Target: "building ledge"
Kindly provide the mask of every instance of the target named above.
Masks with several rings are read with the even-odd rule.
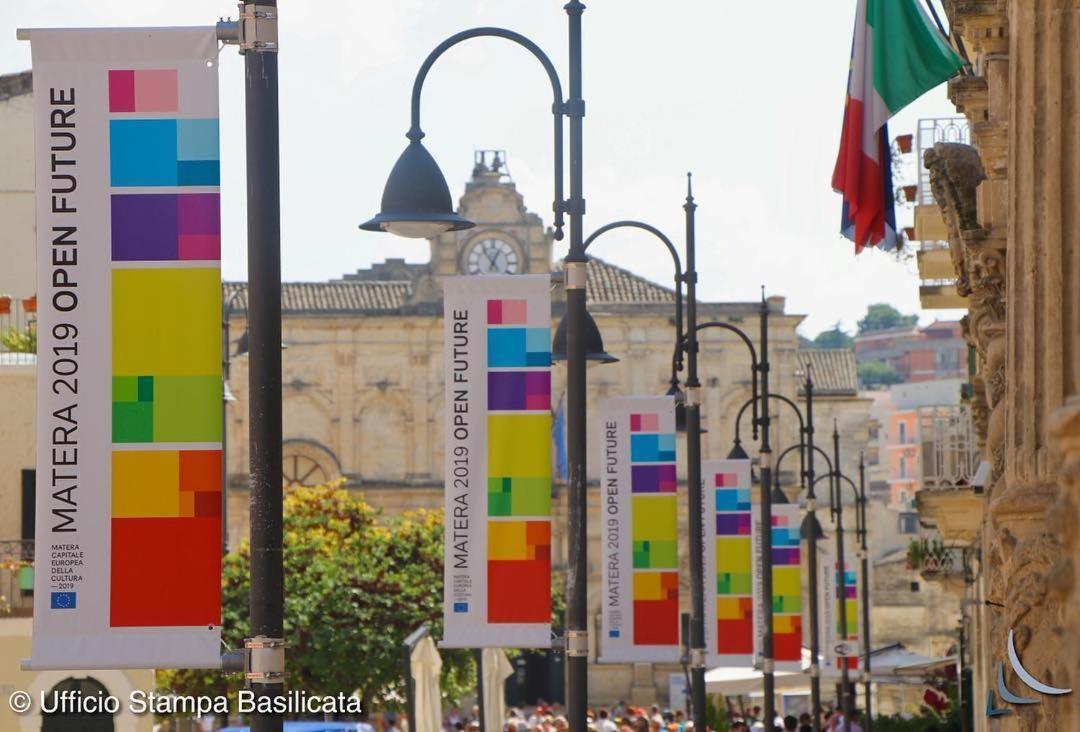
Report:
[[[951,488],[923,489],[915,493],[915,504],[921,520],[924,524],[935,526],[948,544],[955,547],[970,547],[976,544],[982,524],[985,507],[984,496],[975,492],[971,485]]]

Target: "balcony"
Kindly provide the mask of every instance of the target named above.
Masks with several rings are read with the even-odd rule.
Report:
[[[5,540],[0,542],[0,616],[28,617],[32,615],[33,607],[34,567],[34,541]]]
[[[923,488],[916,495],[916,505],[923,525],[937,527],[944,540],[955,546],[971,546],[976,540],[982,520],[984,500],[981,488],[974,485],[979,462],[970,411],[966,405],[952,407],[935,407],[920,411],[920,434],[922,442]]]

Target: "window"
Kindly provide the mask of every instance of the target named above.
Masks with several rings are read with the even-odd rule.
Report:
[[[899,460],[899,468],[900,478],[907,478],[907,460],[906,456],[901,456]]]
[[[899,515],[898,520],[898,531],[902,534],[914,534],[918,532],[918,514],[915,512],[904,512]]]
[[[906,430],[906,424],[902,422],[899,425],[899,442],[904,445],[907,441]]]
[[[911,581],[910,586],[910,591],[914,593],[915,592],[919,592],[919,582],[917,581]]]

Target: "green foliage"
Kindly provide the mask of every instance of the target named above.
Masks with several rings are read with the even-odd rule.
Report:
[[[854,346],[854,339],[840,328],[840,324],[838,323],[831,329],[823,331],[816,336],[813,341],[813,348],[822,349],[852,349]]]
[[[884,303],[879,303],[868,306],[866,316],[857,322],[857,330],[859,334],[899,327],[913,327],[918,321],[918,315],[902,315],[894,306]]]
[[[405,637],[426,621],[435,637],[441,637],[442,614],[443,526],[441,512],[416,511],[380,524],[377,512],[361,498],[336,486],[290,488],[285,501],[284,548],[285,578],[285,632],[287,640],[287,687],[319,695],[358,692],[366,708],[376,702],[404,698],[401,644]],[[226,556],[223,569],[223,637],[229,648],[239,648],[247,634],[250,548],[245,540],[239,551]],[[160,672],[158,688],[182,694],[234,694],[243,682],[240,676],[190,670]],[[444,650],[442,687],[448,699],[456,700],[475,685],[475,668],[469,651]]]
[[[37,353],[37,338],[36,323],[32,321],[21,330],[13,326],[6,331],[0,333],[0,343],[11,352],[22,353]]]
[[[886,386],[903,382],[903,376],[890,364],[883,361],[875,360],[862,362],[857,365],[857,374],[859,382],[863,387],[868,388],[879,386]]]

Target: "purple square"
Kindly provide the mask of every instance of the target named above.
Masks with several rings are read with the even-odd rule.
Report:
[[[191,193],[178,195],[178,234],[220,234],[220,193]]]
[[[111,198],[111,245],[113,261],[163,261],[176,260],[178,256],[177,211],[177,194],[113,194]]]
[[[716,513],[716,532],[718,536],[737,536],[750,534],[750,513],[740,512],[738,513]]]

